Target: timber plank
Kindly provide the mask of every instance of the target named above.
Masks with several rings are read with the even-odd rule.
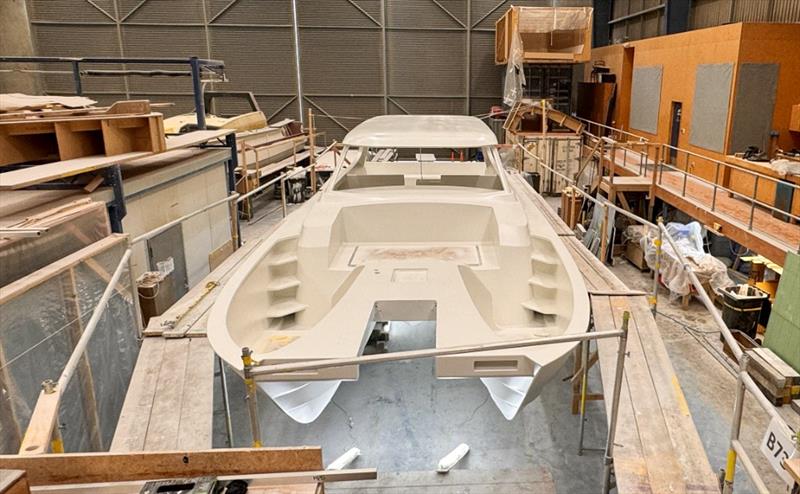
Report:
[[[166,342],[161,366],[156,386],[154,399],[150,414],[151,418],[147,431],[144,446],[144,450],[150,451],[179,449],[178,442],[178,431],[180,423],[180,416],[186,383],[185,376],[189,360],[189,339],[177,339]]]
[[[189,343],[189,351],[184,384],[183,394],[179,417],[177,436],[177,444],[179,448],[192,450],[210,448],[213,444],[213,403],[215,355],[207,338],[186,338]],[[171,346],[172,342],[167,342],[167,346]]]
[[[165,344],[165,340],[161,338],[145,338],[142,342],[138,357],[117,425],[110,449],[111,452],[139,451],[144,449],[145,440],[151,416],[151,410],[156,392],[156,386],[162,362]]]
[[[170,478],[184,478],[211,475],[217,476],[310,471],[319,470],[322,462],[321,449],[317,447],[293,447],[289,448],[246,448],[187,451],[132,452],[122,453],[77,453],[36,455],[30,456],[0,455],[0,464],[7,469],[26,470],[31,486],[84,483],[117,482]]]

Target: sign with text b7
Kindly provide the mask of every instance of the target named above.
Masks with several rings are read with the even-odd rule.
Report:
[[[781,461],[797,456],[797,452],[792,437],[788,436],[779,422],[774,417],[770,422],[761,443],[761,451],[769,461],[772,467],[781,478],[789,485],[793,485],[793,480],[789,474],[783,467]]]

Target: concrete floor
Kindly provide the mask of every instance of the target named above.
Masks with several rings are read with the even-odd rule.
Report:
[[[318,420],[308,425],[297,424],[287,417],[262,393],[259,400],[262,430],[267,446],[322,445],[325,464],[355,445],[363,454],[351,467],[376,467],[379,471],[399,475],[433,471],[439,459],[463,441],[471,446],[470,454],[455,467],[471,471],[473,481],[502,478],[498,471],[526,472],[537,471],[553,479],[558,493],[599,491],[602,475],[601,453],[593,451],[577,456],[579,418],[570,413],[571,386],[557,380],[548,384],[539,398],[525,408],[514,421],[506,421],[492,403],[484,386],[477,380],[435,380],[432,360],[422,360],[364,366],[359,381],[343,383],[334,399]],[[724,465],[732,412],[735,380],[730,370],[718,360],[719,335],[701,303],[693,301],[687,310],[669,301],[665,290],[660,300],[658,324],[712,466],[716,469]],[[773,492],[783,492],[784,486],[757,449],[769,419],[752,399],[745,403],[742,441]],[[389,351],[432,347],[434,343],[434,323],[393,323]],[[251,439],[241,380],[228,371],[235,446],[247,446]],[[606,439],[605,413],[601,402],[589,402],[585,442],[586,447],[602,447]],[[651,278],[620,258],[611,269],[632,289],[649,289]],[[267,232],[282,217],[280,209],[251,225],[242,225],[244,241]],[[222,403],[219,394],[216,401],[215,446],[227,446]],[[736,492],[755,492],[740,467],[736,479]],[[508,492],[508,485],[488,483],[475,492]],[[797,414],[783,406],[780,411],[794,428],[800,424]],[[592,389],[601,389],[596,367],[591,372]],[[280,203],[271,200],[261,211],[267,211]],[[566,367],[561,375],[566,378],[571,367]],[[454,482],[453,492],[462,491]]]

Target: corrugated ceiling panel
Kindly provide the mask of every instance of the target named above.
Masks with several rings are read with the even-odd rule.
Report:
[[[205,32],[202,27],[178,26],[132,26],[123,24],[122,28],[123,44],[125,48],[125,55],[129,57],[183,57],[187,58],[192,56],[207,57],[207,52]],[[152,77],[128,76],[131,91],[180,92],[191,93],[191,79],[187,77]],[[143,70],[156,69],[189,71],[189,64],[175,65],[138,65],[128,67],[137,70]]]
[[[388,3],[387,8],[388,14],[388,27],[446,28],[463,29],[462,25],[431,0],[406,0],[404,1],[393,1]]]
[[[40,25],[34,24],[31,29],[38,49],[37,54],[41,56],[60,56],[65,57],[76,56],[119,57],[116,29],[114,25],[89,25],[83,26]],[[124,92],[123,77],[88,77],[83,79],[83,85],[84,91],[113,91]],[[74,85],[72,77],[68,75],[45,75],[44,79],[46,90],[52,93],[74,93]],[[121,69],[121,66],[111,65],[98,65],[82,64],[81,69]],[[71,66],[64,64],[49,64],[45,70],[71,70]]]
[[[305,93],[379,94],[383,91],[381,63],[381,31],[357,29],[339,29],[335,30],[308,28],[300,28],[300,36],[302,80]]]
[[[497,66],[494,62],[494,33],[490,32],[473,32],[471,35],[471,86],[470,91],[472,96],[491,96],[500,97],[502,94],[502,79],[505,66]]]
[[[294,44],[291,28],[238,28],[211,26],[210,31],[212,58],[225,60],[226,72],[230,82],[219,87],[230,90],[246,90],[258,93],[296,93],[296,81],[294,59]]]
[[[292,21],[291,6],[291,0],[239,0],[231,5],[231,0],[207,0],[207,12],[209,23],[214,18],[214,23],[225,24],[257,24],[280,25],[291,25]]]
[[[129,16],[127,22],[147,22],[171,24],[196,23],[204,22],[203,2],[196,0],[147,0],[143,2],[139,0],[117,0],[121,17]]]
[[[388,33],[389,90],[392,95],[444,95],[459,96],[465,93],[465,32],[442,31],[438,32],[393,31]]]
[[[87,2],[77,2],[74,0],[28,0],[28,10],[29,16],[32,21],[57,21],[90,22],[113,22],[109,17]],[[108,13],[113,18],[115,14],[114,0],[96,0],[94,3],[101,9]]]
[[[349,2],[345,0],[328,0],[321,2],[297,2],[299,25],[315,27],[322,26],[347,27],[378,27],[381,21],[380,0],[365,0]]]

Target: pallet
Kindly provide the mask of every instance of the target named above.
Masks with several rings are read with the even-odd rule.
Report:
[[[167,149],[163,126],[163,116],[159,113],[151,113],[149,101],[120,101],[101,114],[69,115],[50,117],[0,119],[0,166],[47,160],[68,160],[90,156],[102,155],[107,156],[137,152],[162,152]]]

